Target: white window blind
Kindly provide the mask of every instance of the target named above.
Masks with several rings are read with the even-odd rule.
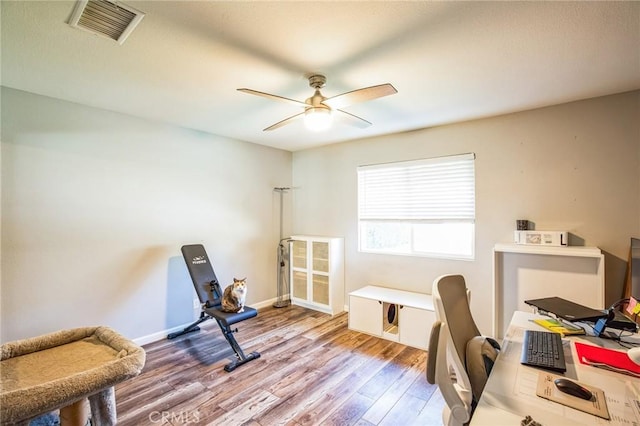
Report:
[[[475,213],[475,155],[471,153],[452,156],[358,167],[358,199],[359,245],[360,251],[393,254],[472,259],[474,255]]]
[[[358,167],[359,205],[359,220],[365,220],[473,220],[475,216],[475,186],[474,153],[454,156],[369,166]]]

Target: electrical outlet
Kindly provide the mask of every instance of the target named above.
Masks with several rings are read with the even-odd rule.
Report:
[[[193,309],[199,309],[200,307],[200,303],[198,299],[193,299]]]

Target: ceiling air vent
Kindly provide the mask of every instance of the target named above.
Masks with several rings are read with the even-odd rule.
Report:
[[[100,35],[107,37],[122,44],[140,21],[144,18],[144,13],[124,4],[115,1],[101,0],[79,0],[76,5],[71,17],[69,21],[69,25]]]

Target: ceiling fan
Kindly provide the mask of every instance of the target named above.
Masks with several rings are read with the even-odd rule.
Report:
[[[238,91],[292,104],[304,108],[304,111],[280,121],[264,129],[264,131],[274,130],[303,118],[307,127],[311,130],[318,131],[327,129],[331,125],[333,113],[338,113],[347,124],[362,128],[366,128],[372,124],[367,120],[342,110],[341,108],[357,103],[367,101],[397,93],[396,89],[389,83],[358,89],[328,98],[322,95],[320,89],[326,84],[326,76],[315,74],[308,77],[310,87],[315,89],[315,93],[303,102],[246,88],[239,88]]]

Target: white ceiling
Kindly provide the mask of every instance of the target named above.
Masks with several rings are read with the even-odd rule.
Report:
[[[316,1],[310,2],[124,1],[147,15],[123,45],[66,25],[75,3],[71,1],[1,1],[1,81],[4,86],[100,108],[166,122],[231,138],[293,151],[309,147],[490,116],[632,90],[640,88],[640,2],[356,2]],[[322,92],[326,96],[387,82],[395,85],[398,94],[343,108],[374,123],[367,130],[338,125],[323,133],[309,133],[300,122],[267,133],[262,129],[300,111],[293,106],[238,92],[236,88],[246,87],[303,101],[312,94],[305,76],[312,72],[325,74],[329,80]]]

